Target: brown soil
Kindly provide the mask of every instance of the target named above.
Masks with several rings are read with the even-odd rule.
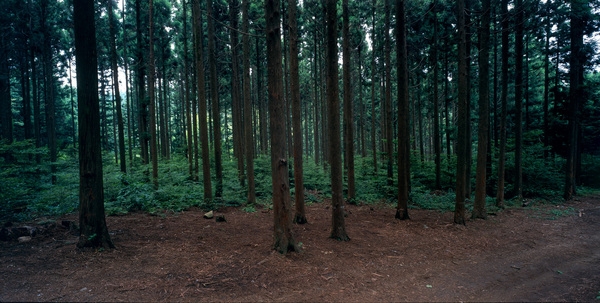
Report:
[[[265,210],[249,214],[239,209],[222,209],[226,222],[204,219],[202,210],[194,209],[182,213],[159,216],[137,213],[107,219],[112,238],[117,248],[113,250],[81,252],[74,247],[77,237],[57,225],[26,243],[4,242],[0,243],[0,301],[595,301],[600,293],[600,195],[559,206],[535,206],[506,210],[486,220],[468,221],[466,227],[452,224],[452,213],[421,210],[410,210],[411,221],[394,220],[395,210],[390,206],[348,206],[347,229],[352,241],[340,242],[328,238],[330,229],[330,208],[324,202],[307,207],[308,224],[294,226],[295,238],[302,242],[304,251],[283,256],[272,250],[272,212]],[[69,215],[65,220],[76,220],[76,215]],[[551,216],[566,214],[557,218]]]

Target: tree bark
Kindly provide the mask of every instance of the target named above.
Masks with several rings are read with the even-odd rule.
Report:
[[[114,26],[115,21],[113,7],[113,1],[109,0],[108,5],[109,23],[111,47],[111,63],[113,78],[113,83],[115,95],[115,103],[117,119],[118,133],[119,160],[121,172],[125,173],[127,172],[126,163],[126,157],[124,133],[124,125],[121,104],[121,97],[119,89],[118,67],[117,63],[116,40],[116,30]]]
[[[215,39],[212,2],[214,0],[207,0],[208,45],[210,72],[210,86],[211,98],[213,131],[215,168],[216,180],[215,197],[222,198],[223,182],[222,146],[219,98],[217,73],[216,64],[216,58]]]
[[[490,0],[482,0],[482,12],[479,37],[480,37],[479,46],[479,111],[478,138],[477,164],[476,171],[476,189],[472,217],[484,219],[488,216],[485,207],[487,172],[487,154],[489,131],[489,53],[490,49],[489,45],[490,31]]]
[[[458,121],[457,148],[457,161],[456,184],[456,194],[454,220],[454,224],[465,224],[465,201],[467,186],[466,182],[468,181],[467,172],[467,126],[468,94],[469,90],[468,85],[468,74],[467,70],[468,66],[468,60],[466,50],[465,4],[465,0],[457,0],[457,7],[458,31]]]
[[[135,0],[136,20],[136,28],[137,50],[136,59],[137,69],[138,103],[138,134],[140,142],[140,151],[143,164],[149,164],[148,151],[148,118],[148,102],[146,101],[145,82],[146,64],[144,61],[143,44],[143,40],[141,14],[141,0]]]
[[[297,12],[297,5],[296,0],[288,0],[288,14],[290,45],[290,81],[292,108],[293,140],[294,176],[295,195],[294,193],[295,207],[294,223],[301,224],[307,223],[304,202],[303,162],[303,150],[302,125],[301,114],[302,110],[301,105],[299,81],[298,44],[298,32],[296,10]]]
[[[397,58],[398,82],[398,173],[398,202],[395,217],[396,219],[405,220],[409,219],[408,208],[409,193],[410,173],[410,152],[409,148],[410,143],[409,132],[409,117],[408,66],[406,34],[406,22],[405,1],[401,0],[396,2],[396,36],[397,46],[396,50]]]
[[[571,46],[571,50],[569,79],[570,85],[568,111],[569,125],[568,150],[566,168],[564,195],[563,196],[566,201],[571,200],[576,193],[576,186],[577,166],[579,155],[578,148],[580,136],[579,115],[580,100],[585,100],[583,83],[584,79],[584,69],[586,57],[584,50],[584,43],[583,39],[589,12],[588,0],[572,0],[570,16],[571,22],[571,30],[570,34]]]
[[[387,182],[388,186],[393,186],[393,131],[392,116],[391,87],[391,38],[389,32],[391,22],[390,19],[391,10],[390,5],[390,0],[385,0],[385,15],[384,40],[385,80],[385,101],[384,106],[385,110],[384,112],[385,116],[384,121],[385,129],[385,133],[387,169]]]
[[[75,49],[77,76],[78,113],[79,131],[79,175],[80,179],[79,194],[79,212],[80,234],[77,247],[82,248],[86,247],[101,248],[114,248],[107,229],[105,218],[104,205],[102,157],[100,142],[100,126],[98,88],[97,60],[95,30],[95,24],[89,20],[94,20],[94,2],[85,0],[73,0],[73,10],[75,37]]]
[[[289,170],[286,155],[285,117],[285,102],[283,96],[281,37],[281,30],[280,25],[281,17],[279,0],[265,0],[266,24],[269,105],[271,141],[271,161],[274,223],[274,241],[273,248],[283,254],[292,251],[299,251],[291,230],[291,205],[289,183]]]
[[[345,209],[343,197],[342,176],[342,164],[341,151],[339,106],[338,83],[338,58],[337,35],[337,5],[336,0],[327,0],[327,5],[326,9],[327,17],[327,92],[328,117],[329,151],[329,156],[331,169],[332,213],[332,229],[330,237],[337,240],[344,241],[350,240],[345,229]]]
[[[343,12],[343,25],[342,29],[343,43],[343,76],[344,98],[344,107],[345,157],[347,168],[347,198],[350,202],[356,198],[355,176],[354,159],[354,125],[353,102],[353,96],[351,78],[351,67],[350,34],[349,35],[350,22],[348,4],[348,0],[343,0],[342,8]]]
[[[524,8],[522,0],[516,0],[515,6],[516,12],[516,16],[515,49],[515,174],[514,193],[520,201],[523,199],[522,194],[522,134],[523,130],[522,126],[523,120],[522,106],[523,100],[523,63],[524,47],[523,36]]]
[[[502,208],[504,207],[505,162],[506,140],[506,126],[507,106],[508,84],[508,79],[509,33],[508,10],[508,0],[502,0],[501,4],[502,28],[502,38],[501,59],[502,63],[501,72],[501,106],[500,129],[499,133],[500,139],[498,159],[498,183],[496,199],[496,206]]]
[[[249,0],[242,0],[242,32],[247,33],[242,36],[243,52],[243,85],[244,113],[244,127],[245,149],[245,154],[248,185],[247,203],[251,205],[255,204],[256,200],[255,193],[254,159],[254,133],[252,125],[253,115],[251,94],[250,71],[250,39],[248,34],[249,30]]]
[[[202,16],[200,6],[200,0],[193,0],[193,8],[195,39],[194,43],[195,51],[197,87],[198,98],[201,150],[203,177],[204,202],[210,202],[212,199],[212,187],[210,171],[210,157],[209,140],[207,116],[208,116],[207,109],[205,86],[205,78],[203,62],[203,52],[202,43],[203,27]]]
[[[158,190],[158,166],[157,143],[156,121],[155,100],[155,71],[154,52],[153,33],[154,29],[153,18],[153,4],[154,0],[149,0],[149,7],[148,11],[149,19],[149,42],[148,47],[149,51],[148,60],[148,75],[149,113],[150,119],[149,123],[150,141],[150,154],[152,170],[152,183],[155,190]]]

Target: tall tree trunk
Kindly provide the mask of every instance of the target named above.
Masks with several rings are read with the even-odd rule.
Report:
[[[485,208],[486,188],[486,181],[487,155],[489,128],[489,53],[490,49],[489,45],[490,31],[490,0],[482,0],[482,10],[481,23],[479,29],[479,35],[480,39],[479,44],[479,111],[478,138],[477,164],[476,171],[476,188],[475,199],[473,208],[472,217],[485,219],[488,216]]]
[[[208,45],[210,72],[210,80],[213,130],[214,134],[214,153],[215,165],[216,183],[215,196],[218,198],[222,198],[223,182],[222,147],[220,112],[217,71],[216,66],[216,55],[213,8],[212,0],[207,0],[207,14],[208,36]]]
[[[514,192],[518,199],[522,201],[522,131],[523,115],[522,111],[523,95],[523,59],[524,51],[523,36],[524,8],[522,0],[516,0],[515,6],[516,12],[516,16],[515,49],[515,177]]]
[[[148,123],[147,118],[148,103],[146,99],[145,84],[146,63],[144,62],[143,43],[141,16],[141,0],[135,0],[136,20],[136,28],[137,50],[136,59],[137,68],[138,104],[138,134],[140,142],[140,151],[143,164],[149,164],[148,151],[148,129],[147,131]]]
[[[113,8],[113,1],[109,0],[108,3],[109,25],[110,32],[111,62],[113,81],[113,85],[115,94],[115,103],[118,128],[118,136],[119,158],[121,172],[126,173],[126,157],[124,133],[124,125],[121,104],[121,97],[119,87],[118,68],[117,63],[116,40],[115,18]]]
[[[2,126],[0,135],[0,139],[5,140],[10,145],[13,141],[13,130],[12,105],[10,87],[10,75],[8,50],[9,34],[7,29],[4,33],[0,33],[0,119],[0,123]]]
[[[133,117],[132,113],[133,109],[130,98],[129,83],[128,60],[124,60],[125,87],[126,98],[127,118],[127,126],[128,148],[128,154],[130,166],[133,166],[133,137],[132,133],[133,123]],[[123,58],[128,58],[127,53],[128,42],[127,37],[128,35],[125,31],[123,34]],[[125,16],[126,12],[125,7],[125,0],[122,3],[122,24],[125,24]]]
[[[187,16],[187,5],[185,0],[182,4],[183,8],[183,60],[183,64],[184,72],[182,76],[184,83],[184,98],[186,123],[186,134],[188,166],[188,170],[190,178],[195,181],[199,179],[195,172],[194,165],[194,156],[195,154],[193,149],[194,143],[193,144],[194,135],[193,137],[194,130],[193,126],[192,105],[191,94],[190,79],[188,75],[190,72],[188,52]],[[194,34],[196,30],[194,26]]]
[[[431,63],[433,66],[433,79],[432,83],[433,87],[433,142],[435,157],[435,187],[437,190],[441,190],[441,150],[440,127],[439,123],[440,119],[439,114],[439,88],[438,81],[439,77],[438,56],[437,52],[438,46],[438,23],[436,7],[437,5],[437,0],[434,0],[432,14],[433,14],[434,30],[431,51]]]
[[[51,27],[49,18],[49,0],[42,0],[41,5],[42,15],[41,19],[42,25],[42,31],[44,36],[43,43],[43,58],[44,88],[44,92],[46,120],[46,128],[48,140],[48,146],[50,155],[51,183],[54,184],[57,182],[56,169],[57,153],[56,130],[55,96],[55,90],[54,65],[52,57],[51,34]]]
[[[409,119],[408,66],[406,32],[406,22],[405,1],[401,0],[396,2],[396,36],[397,46],[396,50],[397,58],[398,82],[398,179],[398,203],[395,216],[396,219],[404,220],[409,219],[408,209],[410,174],[410,156]]]
[[[231,85],[232,114],[234,156],[237,162],[238,176],[239,181],[242,188],[245,184],[244,163],[244,125],[243,108],[244,104],[242,98],[240,98],[239,80],[238,47],[238,25],[239,5],[237,0],[229,0],[229,16],[231,29],[230,30],[231,52],[231,70],[232,68]]]
[[[469,91],[468,84],[468,66],[465,18],[465,0],[457,0],[457,7],[458,31],[458,118],[457,151],[456,193],[454,219],[454,224],[465,224],[465,200],[468,180],[467,171],[467,141],[468,95]]]
[[[385,15],[384,40],[385,74],[385,120],[385,130],[387,169],[387,182],[388,186],[393,185],[393,132],[392,115],[391,86],[391,39],[389,31],[391,22],[390,14],[391,14],[390,0],[385,0]]]
[[[294,180],[295,192],[294,196],[295,204],[295,208],[294,223],[303,224],[307,222],[304,204],[303,160],[302,129],[301,112],[302,110],[301,105],[299,81],[298,50],[298,32],[296,10],[297,12],[297,5],[296,0],[288,0],[288,18],[290,33],[289,32],[290,42],[290,80],[292,108],[293,136]]]
[[[584,69],[586,58],[583,39],[589,12],[589,7],[588,0],[572,0],[570,16],[571,24],[571,30],[570,34],[571,48],[569,79],[570,85],[568,111],[569,125],[568,150],[566,168],[565,185],[563,198],[570,201],[576,193],[576,186],[577,166],[579,155],[578,148],[580,137],[579,122],[580,100],[585,100],[583,83],[584,79]]]
[[[94,1],[73,0],[73,11],[75,38],[75,49],[77,76],[78,113],[79,131],[79,176],[80,180],[79,191],[79,214],[80,234],[78,244],[78,248],[93,247],[114,248],[105,221],[103,184],[102,161],[102,156],[100,144],[100,137],[97,60],[95,32],[95,24],[89,20],[94,20]]]
[[[264,155],[267,153],[269,141],[268,138],[268,132],[267,128],[268,124],[268,114],[267,112],[268,102],[264,99],[263,84],[262,78],[263,79],[261,66],[262,66],[259,38],[256,38],[256,65],[257,83],[257,87],[259,111],[259,126],[260,148],[260,153]]]
[[[271,161],[274,221],[274,241],[273,248],[283,254],[292,251],[300,251],[291,232],[292,220],[289,181],[289,170],[286,155],[285,120],[285,106],[282,76],[281,28],[280,27],[281,17],[279,0],[265,0],[266,22],[267,54],[268,78],[269,104],[271,142]]]
[[[375,106],[375,98],[376,80],[375,82],[376,74],[375,45],[373,45],[371,56],[371,145],[373,161],[374,171],[376,175],[378,171],[377,155],[376,132]],[[373,37],[373,41],[376,41],[375,20],[375,14],[376,10],[377,0],[373,0],[372,7],[372,30],[371,34]]]
[[[156,123],[155,100],[155,71],[154,52],[153,33],[154,29],[153,18],[153,4],[154,0],[149,0],[149,7],[148,11],[149,19],[149,42],[148,47],[149,51],[148,60],[148,80],[149,108],[150,122],[149,120],[150,143],[150,153],[152,168],[152,181],[154,189],[158,190],[158,166],[157,143]]]
[[[342,8],[343,12],[343,25],[342,29],[343,43],[343,67],[344,107],[344,117],[345,157],[347,168],[347,199],[351,201],[355,199],[356,194],[355,181],[354,154],[354,129],[353,100],[351,77],[351,65],[350,36],[349,32],[350,22],[348,4],[348,0],[343,0]]]
[[[502,0],[501,4],[502,28],[502,38],[501,59],[502,63],[501,72],[501,106],[500,129],[499,133],[500,139],[498,159],[498,184],[496,200],[496,206],[503,208],[504,207],[505,169],[506,133],[507,104],[508,86],[508,79],[509,33],[508,10],[508,0]]]
[[[550,41],[552,30],[552,25],[551,21],[550,14],[551,1],[547,1],[546,6],[545,40],[544,79],[544,88],[543,111],[543,129],[544,137],[543,142],[545,147],[549,147],[549,102],[550,80]],[[546,159],[549,155],[549,151],[546,149],[544,149],[544,156]]]
[[[321,148],[321,139],[322,135],[319,130],[319,122],[321,118],[320,103],[320,93],[319,88],[320,88],[318,76],[319,71],[318,66],[318,47],[317,30],[317,26],[314,27],[313,42],[313,54],[314,58],[313,63],[313,74],[314,104],[314,115],[315,119],[314,128],[315,162],[316,166],[320,164],[320,160],[321,153],[324,148]]]
[[[203,62],[203,50],[202,46],[203,28],[202,16],[200,6],[200,0],[193,0],[194,31],[196,31],[194,45],[195,51],[197,86],[197,91],[199,107],[199,117],[200,131],[201,151],[203,175],[203,181],[204,201],[209,203],[212,199],[212,188],[210,170],[210,156],[208,126],[207,115],[207,103],[205,89],[205,78]]]
[[[328,125],[327,123],[329,138],[329,156],[331,168],[332,214],[332,229],[330,237],[337,240],[344,241],[350,240],[345,229],[345,211],[343,193],[340,128],[338,84],[338,58],[337,35],[337,0],[327,0],[327,5],[326,9],[327,17],[327,83]]]
[[[249,0],[242,0],[242,32],[247,33],[242,36],[243,52],[243,84],[244,120],[245,154],[248,184],[247,203],[251,205],[255,204],[256,200],[255,193],[254,159],[254,133],[252,125],[253,115],[251,94],[250,71],[250,39],[248,35],[249,31]],[[298,186],[297,181],[295,186]]]

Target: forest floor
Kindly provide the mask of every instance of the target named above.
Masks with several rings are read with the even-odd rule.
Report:
[[[138,213],[106,218],[116,250],[80,252],[75,246],[77,237],[61,226],[62,220],[76,220],[76,213],[59,219],[57,224],[38,225],[40,233],[27,242],[0,242],[0,301],[344,301],[596,301],[600,295],[600,196],[596,195],[560,205],[532,205],[528,207],[506,209],[484,220],[468,221],[466,227],[452,224],[453,213],[412,209],[409,222],[394,219],[395,209],[389,205],[347,206],[346,226],[351,242],[339,242],[329,238],[331,209],[327,203],[311,204],[307,209],[308,224],[293,226],[296,241],[302,242],[303,252],[281,255],[272,249],[272,211],[265,209],[250,213],[238,208],[221,209],[226,222],[204,219],[200,209],[161,216]]]

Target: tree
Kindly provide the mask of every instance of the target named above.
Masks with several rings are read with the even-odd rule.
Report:
[[[496,205],[501,208],[504,206],[505,162],[506,138],[506,121],[507,111],[508,79],[509,35],[508,8],[508,0],[502,0],[501,4],[502,26],[502,34],[501,41],[502,39],[501,58],[502,63],[501,72],[501,106],[500,129],[500,139],[498,159],[498,181],[496,201]]]
[[[115,96],[116,110],[118,129],[118,139],[120,166],[121,172],[126,173],[126,157],[125,150],[124,127],[121,105],[121,97],[119,89],[119,84],[117,60],[116,41],[116,36],[115,21],[113,7],[113,0],[108,0],[108,8],[111,46],[111,64]]]
[[[523,115],[522,111],[523,95],[523,67],[524,43],[523,38],[524,24],[524,6],[522,0],[516,0],[515,6],[516,12],[516,16],[515,25],[516,29],[515,34],[515,175],[514,192],[518,199],[522,201],[522,186],[522,149],[523,141],[522,137],[523,133],[522,126]]]
[[[457,0],[458,35],[459,37],[458,44],[458,125],[457,143],[456,194],[454,220],[454,224],[465,224],[465,200],[468,180],[467,173],[467,140],[467,126],[468,94],[469,92],[467,74],[468,60],[466,50],[465,4],[465,0]]]
[[[348,0],[344,0],[342,5],[343,15],[343,25],[342,29],[343,43],[343,76],[344,98],[344,131],[345,157],[347,168],[347,180],[348,192],[347,196],[348,200],[354,200],[356,195],[355,182],[354,155],[354,126],[353,103],[353,99],[351,77],[351,65],[350,36],[349,31],[350,25],[350,21],[348,5]]]
[[[480,49],[479,60],[479,114],[478,137],[477,165],[476,170],[476,190],[474,203],[472,217],[485,219],[487,215],[485,208],[486,188],[487,148],[488,148],[489,132],[489,53],[490,49],[489,45],[490,31],[490,0],[482,0],[482,8],[481,23],[479,29],[479,35],[480,39],[479,44]]]
[[[252,125],[253,116],[252,105],[250,77],[250,50],[249,23],[248,11],[249,9],[249,0],[242,0],[242,31],[245,33],[242,38],[243,50],[243,89],[244,107],[245,153],[248,185],[247,204],[254,204],[256,200],[255,193],[254,157],[254,131]]]
[[[214,151],[216,182],[215,196],[218,198],[222,197],[223,185],[222,144],[220,114],[220,110],[216,61],[215,33],[214,24],[213,5],[212,0],[207,0],[207,11],[208,41],[208,45],[210,72],[210,79],[212,115],[213,129]]]
[[[396,27],[398,78],[398,110],[399,114],[398,119],[398,203],[395,218],[402,220],[409,219],[408,208],[409,192],[410,172],[409,168],[410,162],[410,158],[409,117],[408,68],[407,57],[406,32],[406,24],[405,1],[397,1],[396,12]]]
[[[75,36],[75,46],[77,81],[78,111],[79,133],[79,164],[80,168],[79,209],[80,237],[77,244],[78,248],[91,247],[114,248],[108,232],[105,219],[104,204],[102,157],[100,142],[100,128],[97,63],[95,23],[90,20],[94,20],[94,1],[80,0],[73,0],[73,12]]]
[[[281,19],[280,4],[279,0],[266,0],[265,5],[267,49],[268,87],[271,142],[271,167],[274,220],[274,241],[273,248],[283,254],[292,251],[299,251],[291,230],[292,219],[291,214],[291,204],[289,182],[289,170],[286,155],[285,120],[285,102],[283,98],[281,35],[280,21]]]
[[[198,92],[199,114],[200,131],[201,151],[203,174],[204,201],[208,202],[212,200],[212,187],[210,171],[210,153],[208,141],[207,109],[205,87],[205,78],[203,62],[203,54],[202,41],[203,27],[202,16],[200,8],[200,0],[193,0],[194,31],[196,31],[194,45],[195,49],[197,88]]]
[[[153,18],[153,4],[154,0],[149,0],[149,7],[148,11],[149,19],[149,41],[148,72],[148,77],[149,111],[150,119],[149,123],[150,141],[150,154],[152,169],[152,181],[154,189],[158,189],[158,165],[157,144],[156,123],[155,100],[154,86],[155,84],[155,71],[154,52],[153,33],[154,29]]]
[[[294,196],[295,202],[295,209],[294,222],[300,224],[307,223],[304,204],[303,160],[302,130],[300,90],[298,59],[298,31],[296,11],[297,11],[297,5],[296,0],[288,0],[288,17],[290,32],[290,81],[292,105],[293,143],[294,173],[294,178],[295,192]]]
[[[392,114],[391,89],[392,84],[391,77],[391,39],[389,31],[391,22],[390,18],[391,11],[390,4],[390,0],[385,0],[385,9],[384,43],[385,77],[385,87],[384,116],[385,138],[386,148],[385,148],[387,160],[387,183],[389,186],[393,185],[393,131]]]
[[[341,151],[339,105],[338,84],[338,58],[337,35],[337,5],[336,0],[327,0],[326,4],[327,22],[327,103],[328,107],[327,112],[328,116],[327,123],[329,138],[329,147],[330,171],[332,198],[332,229],[330,237],[336,240],[345,241],[350,241],[345,229],[345,210],[343,197],[342,176],[342,166]]]
[[[576,193],[576,189],[577,163],[580,156],[578,150],[580,131],[579,120],[580,100],[585,100],[583,83],[584,79],[584,69],[586,58],[583,41],[584,33],[586,27],[589,10],[588,0],[572,0],[570,16],[571,22],[571,29],[570,33],[571,49],[569,80],[570,84],[569,93],[568,116],[569,121],[568,128],[568,145],[565,184],[564,192],[563,196],[565,200],[571,200]]]

